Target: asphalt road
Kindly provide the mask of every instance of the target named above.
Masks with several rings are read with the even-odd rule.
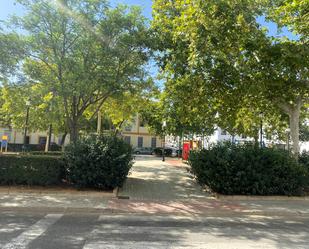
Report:
[[[309,217],[296,216],[292,217],[271,217],[253,216],[231,217],[192,217],[116,215],[102,215],[98,213],[88,214],[77,213],[73,214],[64,214],[34,213],[0,212],[0,249],[21,249],[25,248],[36,249],[92,249],[111,248],[115,249],[180,248],[207,248],[211,249],[222,248],[234,249],[243,248],[309,248]]]

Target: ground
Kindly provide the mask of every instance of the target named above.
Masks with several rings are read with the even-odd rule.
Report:
[[[4,188],[0,189],[0,248],[9,249],[17,248],[42,249],[56,248],[61,249],[85,248],[89,249],[122,248],[142,249],[153,248],[229,248],[309,248],[309,199],[280,199],[226,200],[216,199],[197,185],[188,172],[185,165],[179,161],[170,159],[163,163],[160,159],[152,157],[138,157],[127,182],[119,192],[122,199],[116,198],[109,194],[87,192],[77,193],[71,193],[40,191],[18,191]]]

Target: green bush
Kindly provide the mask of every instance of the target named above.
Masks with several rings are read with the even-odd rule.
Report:
[[[308,177],[308,172],[294,157],[283,150],[267,148],[262,148],[252,145],[239,146],[231,144],[219,144],[210,149],[191,153],[189,159],[189,163],[191,167],[191,171],[196,177],[199,183],[207,186],[217,193],[225,194],[282,195],[297,195],[301,194],[305,186],[306,177]]]
[[[56,185],[61,183],[64,176],[64,166],[62,158],[43,156],[34,156],[24,155],[20,156],[12,155],[0,155],[0,185],[37,185],[41,186],[52,185]]]
[[[66,171],[69,181],[73,184],[79,187],[90,187],[106,189],[112,189],[116,187],[121,187],[126,179],[130,169],[131,169],[133,157],[132,154],[132,147],[119,138],[113,137],[100,136],[98,137],[94,136],[82,139],[74,145],[73,143],[67,147],[65,151]]]
[[[304,153],[300,154],[299,159],[299,163],[305,167],[308,171],[309,173],[309,152],[302,152]],[[309,186],[309,175],[308,173],[307,181],[306,184],[308,188]]]

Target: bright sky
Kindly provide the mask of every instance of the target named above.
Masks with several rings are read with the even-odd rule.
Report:
[[[15,0],[0,0],[0,20],[2,20],[6,19],[9,15],[14,14],[20,15],[24,12],[23,11],[19,4],[15,4]],[[123,3],[129,5],[138,5],[142,7],[144,15],[149,18],[151,17],[151,12],[152,0],[112,0],[109,2],[113,5],[114,5],[118,3]]]
[[[9,15],[14,14],[21,15],[23,12],[22,8],[17,4],[14,4],[15,0],[0,0],[0,20],[2,20],[6,19]],[[114,5],[118,3],[123,3],[129,5],[138,5],[142,7],[144,15],[149,18],[151,18],[152,8],[152,0],[110,0],[110,4]],[[272,23],[266,23],[263,17],[261,17],[257,19],[263,26],[267,26],[269,30],[269,34],[273,36],[278,36],[277,32],[277,28],[276,24]],[[288,29],[283,29],[281,35],[285,35],[289,37],[290,38],[297,38],[286,30]]]

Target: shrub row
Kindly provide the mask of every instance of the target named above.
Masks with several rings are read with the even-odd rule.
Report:
[[[80,140],[77,144],[68,146],[65,152],[62,156],[58,156],[53,153],[50,155],[36,155],[41,153],[34,152],[35,155],[27,154],[19,156],[13,155],[0,155],[0,184],[4,185],[56,185],[61,183],[63,179],[72,184],[80,188],[89,187],[94,188],[111,189],[122,186],[127,176],[132,165],[132,150],[131,146],[126,144],[123,140],[115,137],[91,137]]]
[[[220,144],[209,149],[191,153],[189,160],[192,174],[195,176],[200,184],[206,185],[216,192],[221,194],[268,195],[300,195],[308,181],[308,170],[304,167],[304,163],[300,163],[290,154],[286,151],[277,149],[267,148],[262,148],[252,145],[239,146],[231,144]],[[300,160],[308,163],[308,159],[303,156]]]
[[[26,150],[27,152],[38,151],[44,151],[45,149],[45,145],[33,144],[28,144],[30,145],[26,145]],[[13,144],[9,143],[8,146],[8,151],[13,152],[21,152],[23,149],[23,144]],[[55,144],[51,144],[50,149],[50,151],[61,151],[62,147],[59,145]],[[1,145],[1,140],[0,143]]]
[[[37,156],[31,156],[27,155],[23,156],[9,155],[2,155],[0,158],[0,185],[38,185],[42,186],[51,185],[59,185],[64,177],[64,163],[62,159],[57,157]]]
[[[43,155],[48,156],[63,156],[64,153],[61,151],[47,151],[49,152],[41,151],[32,151],[27,153],[30,155],[38,155],[45,156]]]

